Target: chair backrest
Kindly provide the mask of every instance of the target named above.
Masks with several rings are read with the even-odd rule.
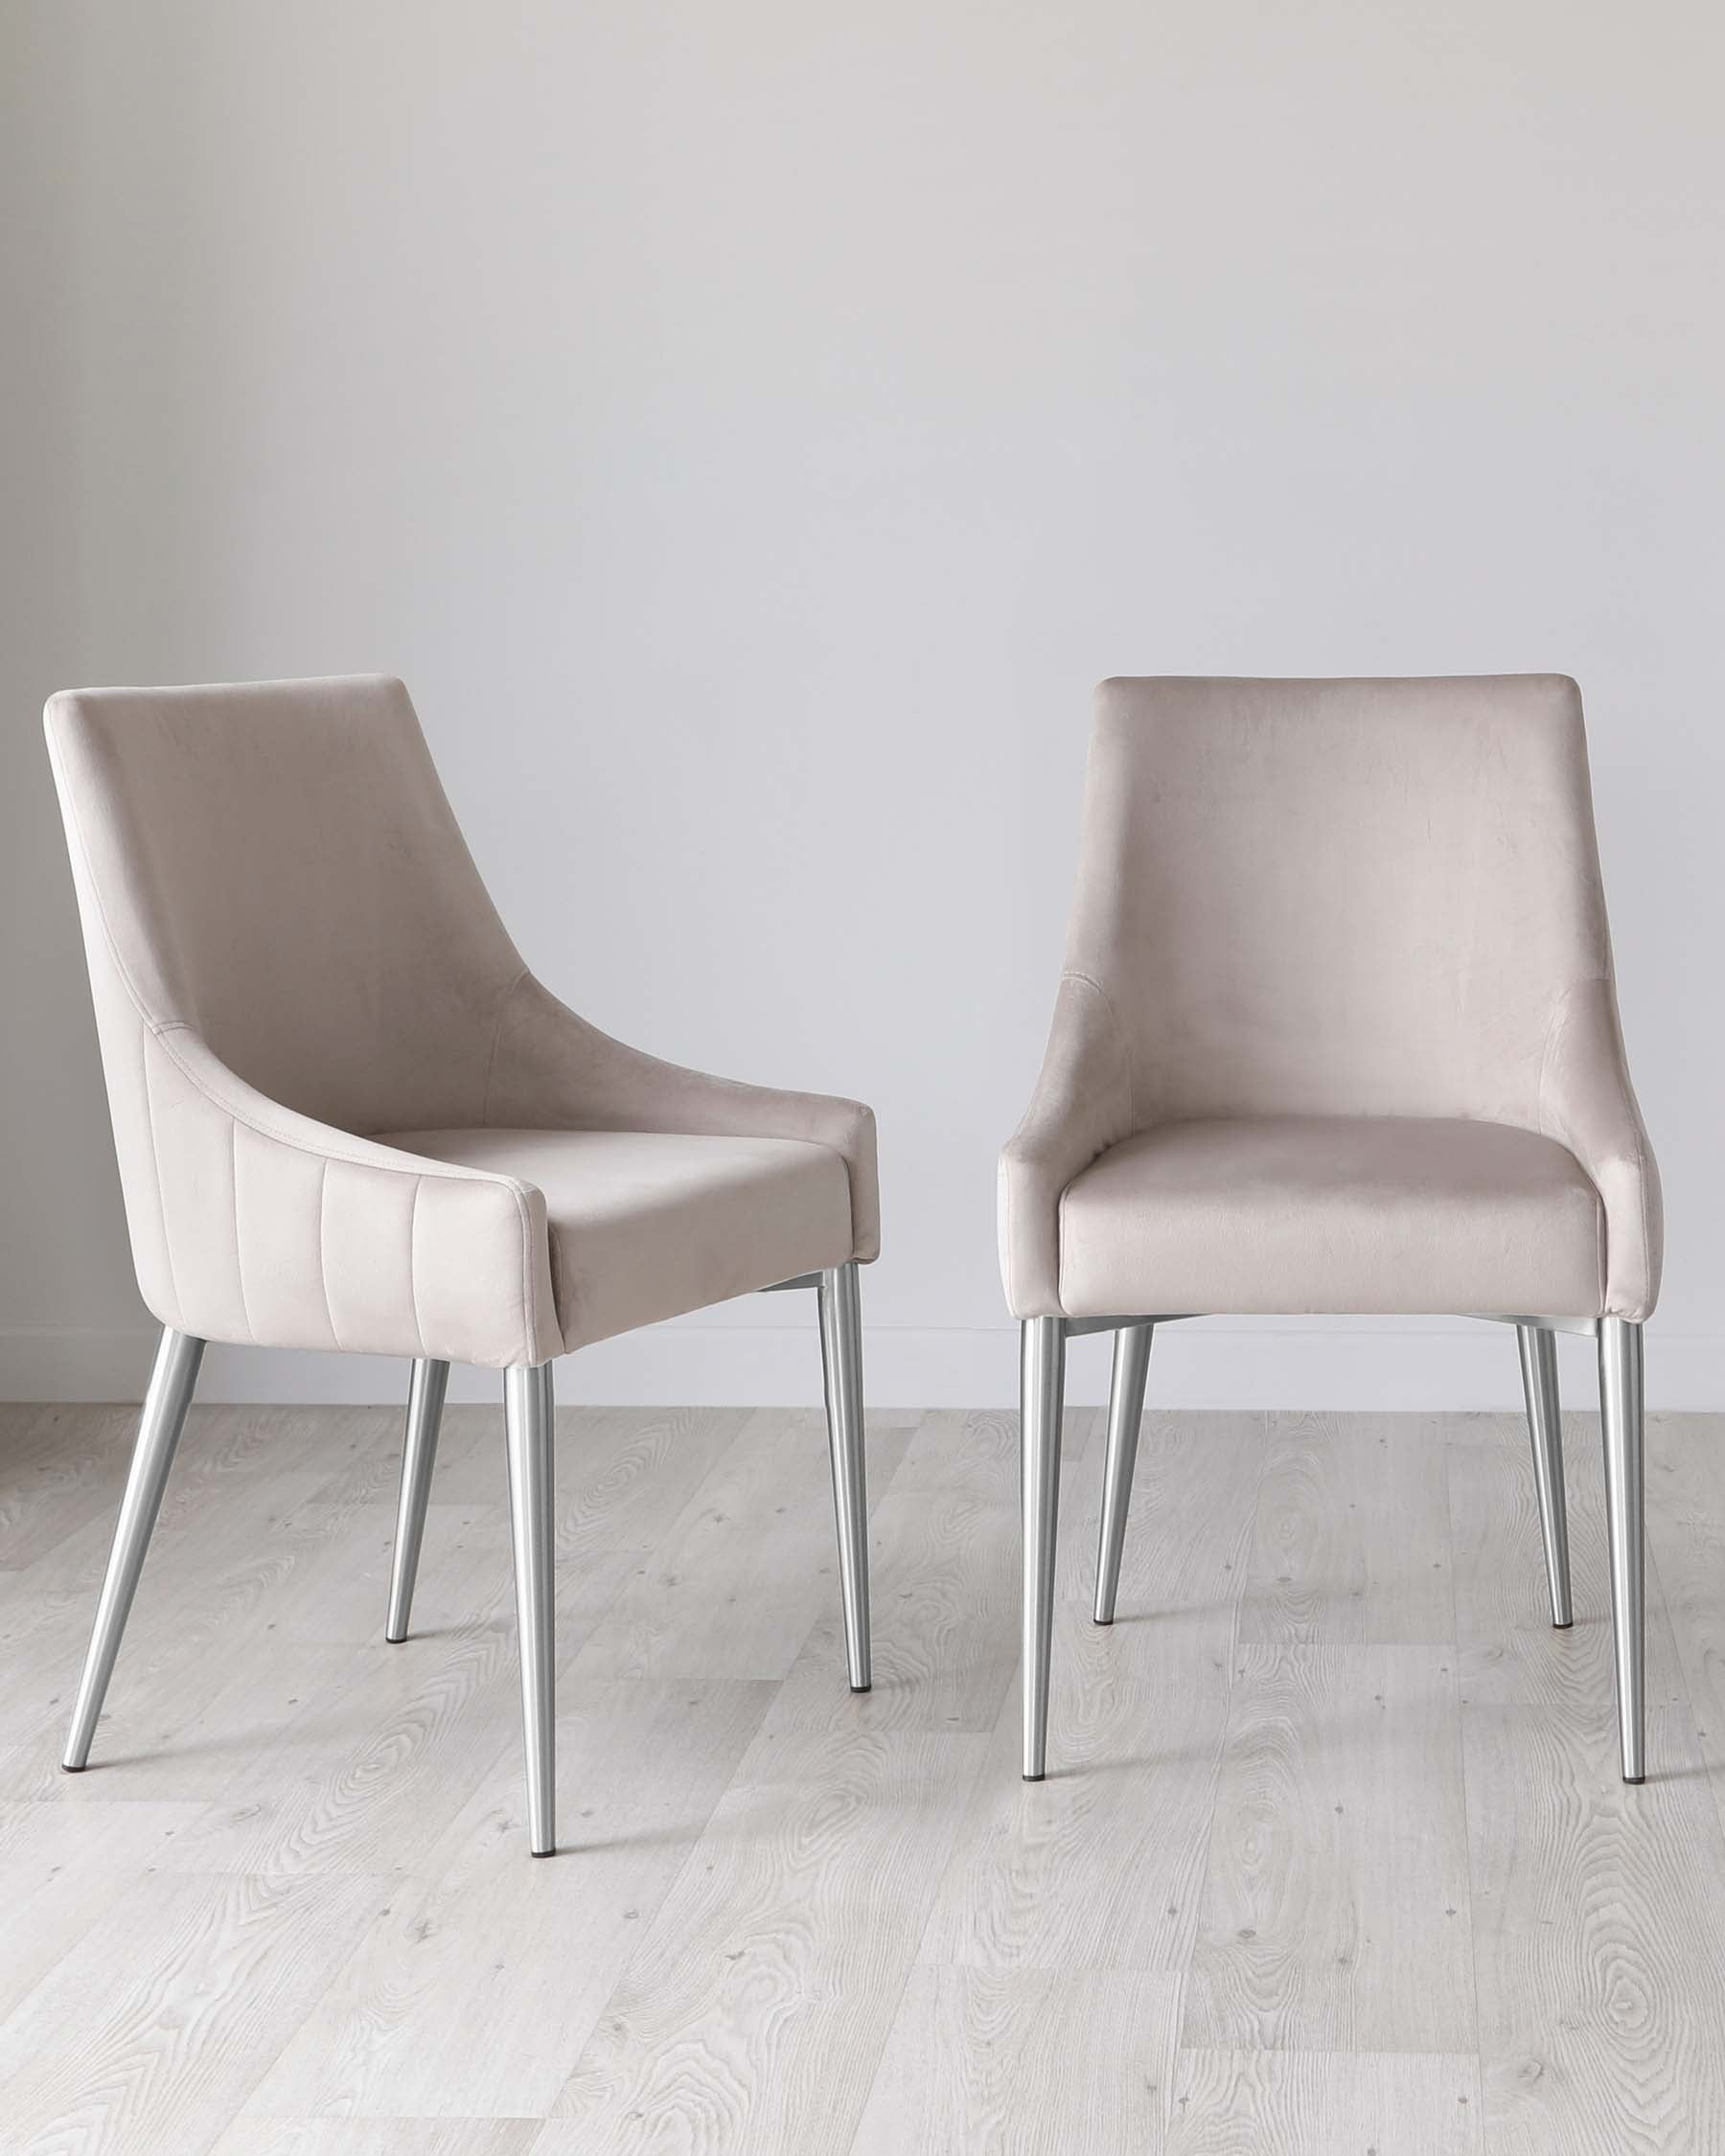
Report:
[[[1278,1113],[1477,1116],[1540,1127],[1540,1075],[1566,990],[1611,974],[1578,690],[1566,677],[1520,676],[1414,679],[1122,678],[1102,684],[1092,738],[1079,878],[1067,963],[1107,995],[1128,1040],[1136,1123],[1200,1115]]]
[[[247,1084],[300,1112],[351,1133],[479,1123],[499,1010],[522,967],[463,841],[402,683],[369,677],[237,686],[68,692],[50,701],[46,724],[70,841],[99,1014],[127,1002],[148,1028],[188,1025]],[[142,1083],[132,1029],[104,1022],[102,1042],[118,1128],[120,1097]]]

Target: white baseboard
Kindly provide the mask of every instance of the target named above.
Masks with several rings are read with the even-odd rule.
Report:
[[[1167,1326],[1155,1344],[1150,1398],[1162,1407],[1437,1411],[1505,1410],[1520,1406],[1519,1365],[1508,1327],[1451,1320],[1210,1319]],[[598,1344],[558,1365],[559,1398],[589,1404],[803,1405],[819,1401],[819,1378],[812,1309],[804,1322],[768,1325],[680,1321]],[[1004,1323],[991,1327],[914,1327],[879,1323],[866,1328],[867,1396],[876,1406],[1002,1408],[1016,1403],[1016,1331]],[[147,1330],[18,1329],[0,1331],[0,1398],[15,1401],[130,1400],[142,1396],[154,1339]],[[396,1403],[404,1397],[404,1365],[385,1359],[216,1347],[207,1358],[198,1396],[209,1403]],[[1649,1407],[1673,1412],[1725,1409],[1725,1341],[1714,1335],[1665,1333],[1649,1327],[1646,1365]],[[1096,1405],[1107,1396],[1108,1340],[1086,1338],[1071,1345],[1068,1394],[1074,1404]],[[1565,1396],[1579,1406],[1591,1397],[1594,1382],[1590,1342],[1560,1341]],[[496,1398],[499,1385],[492,1373],[456,1369],[450,1398],[474,1401]]]

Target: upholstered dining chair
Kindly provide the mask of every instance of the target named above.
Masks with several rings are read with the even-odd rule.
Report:
[[[1045,1775],[1065,1351],[1071,1335],[1115,1332],[1094,1617],[1112,1622],[1154,1325],[1187,1314],[1460,1314],[1498,1318],[1517,1326],[1554,1624],[1572,1621],[1554,1331],[1587,1334],[1598,1344],[1622,1777],[1643,1779],[1643,1323],[1654,1307],[1661,1262],[1660,1185],[1624,1062],[1597,852],[1579,693],[1565,677],[1532,676],[1394,680],[1113,679],[1100,689],[1090,756],[1076,897],[1046,1058],[1028,1112],[1000,1163],[1000,1228],[1006,1296],[1022,1326],[1024,1775]]]
[[[162,1334],[62,1763],[83,1769],[206,1341],[402,1356],[414,1363],[386,1635],[404,1638],[448,1367],[456,1361],[502,1371],[532,1853],[554,1850],[553,1361],[586,1344],[752,1291],[790,1285],[817,1294],[850,1686],[870,1685],[859,1266],[879,1249],[874,1120],[857,1102],[735,1084],[666,1064],[609,1038],[564,1007],[527,970],[492,906],[443,792],[407,694],[398,680],[373,677],[236,686],[88,691],[54,697],[45,723],[72,856],[136,1274]]]

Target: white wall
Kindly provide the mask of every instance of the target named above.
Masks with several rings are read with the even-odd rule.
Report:
[[[1629,1044],[1668,1188],[1668,1293],[1648,1350],[1655,1403],[1725,1406],[1719,998],[1725,169],[1718,106],[1725,37],[1707,1],[1465,0],[1444,7],[1369,0],[875,0],[868,7],[711,0],[14,0],[3,10],[6,501],[0,516],[0,818],[9,890],[0,1073],[0,1389],[21,1397],[135,1390],[145,1363],[38,709],[55,686],[393,669],[407,677],[481,864],[536,968],[598,1022],[681,1060],[871,1098],[881,1117],[887,1252],[865,1285],[875,1399],[1007,1400],[1014,1363],[993,1256],[993,1159],[1035,1072],[1063,934],[1090,683],[1106,673],[1568,670],[1585,685]],[[1170,1333],[1157,1373],[1162,1399],[1464,1405],[1515,1398],[1513,1348],[1497,1331],[1282,1325]],[[565,1397],[811,1397],[813,1347],[780,1302],[742,1304],[564,1365]],[[396,1368],[221,1358],[215,1388],[394,1394]],[[1100,1350],[1074,1359],[1081,1392],[1100,1387]]]

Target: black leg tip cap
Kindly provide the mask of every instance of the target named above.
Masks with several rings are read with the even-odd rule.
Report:
[[[1644,1775],[1627,1776],[1622,1778],[1626,1785],[1639,1786],[1644,1784],[1646,1778]]]
[[[66,1774],[79,1774],[85,1771],[84,1766],[75,1766],[65,1762],[61,1762],[60,1771]]]

